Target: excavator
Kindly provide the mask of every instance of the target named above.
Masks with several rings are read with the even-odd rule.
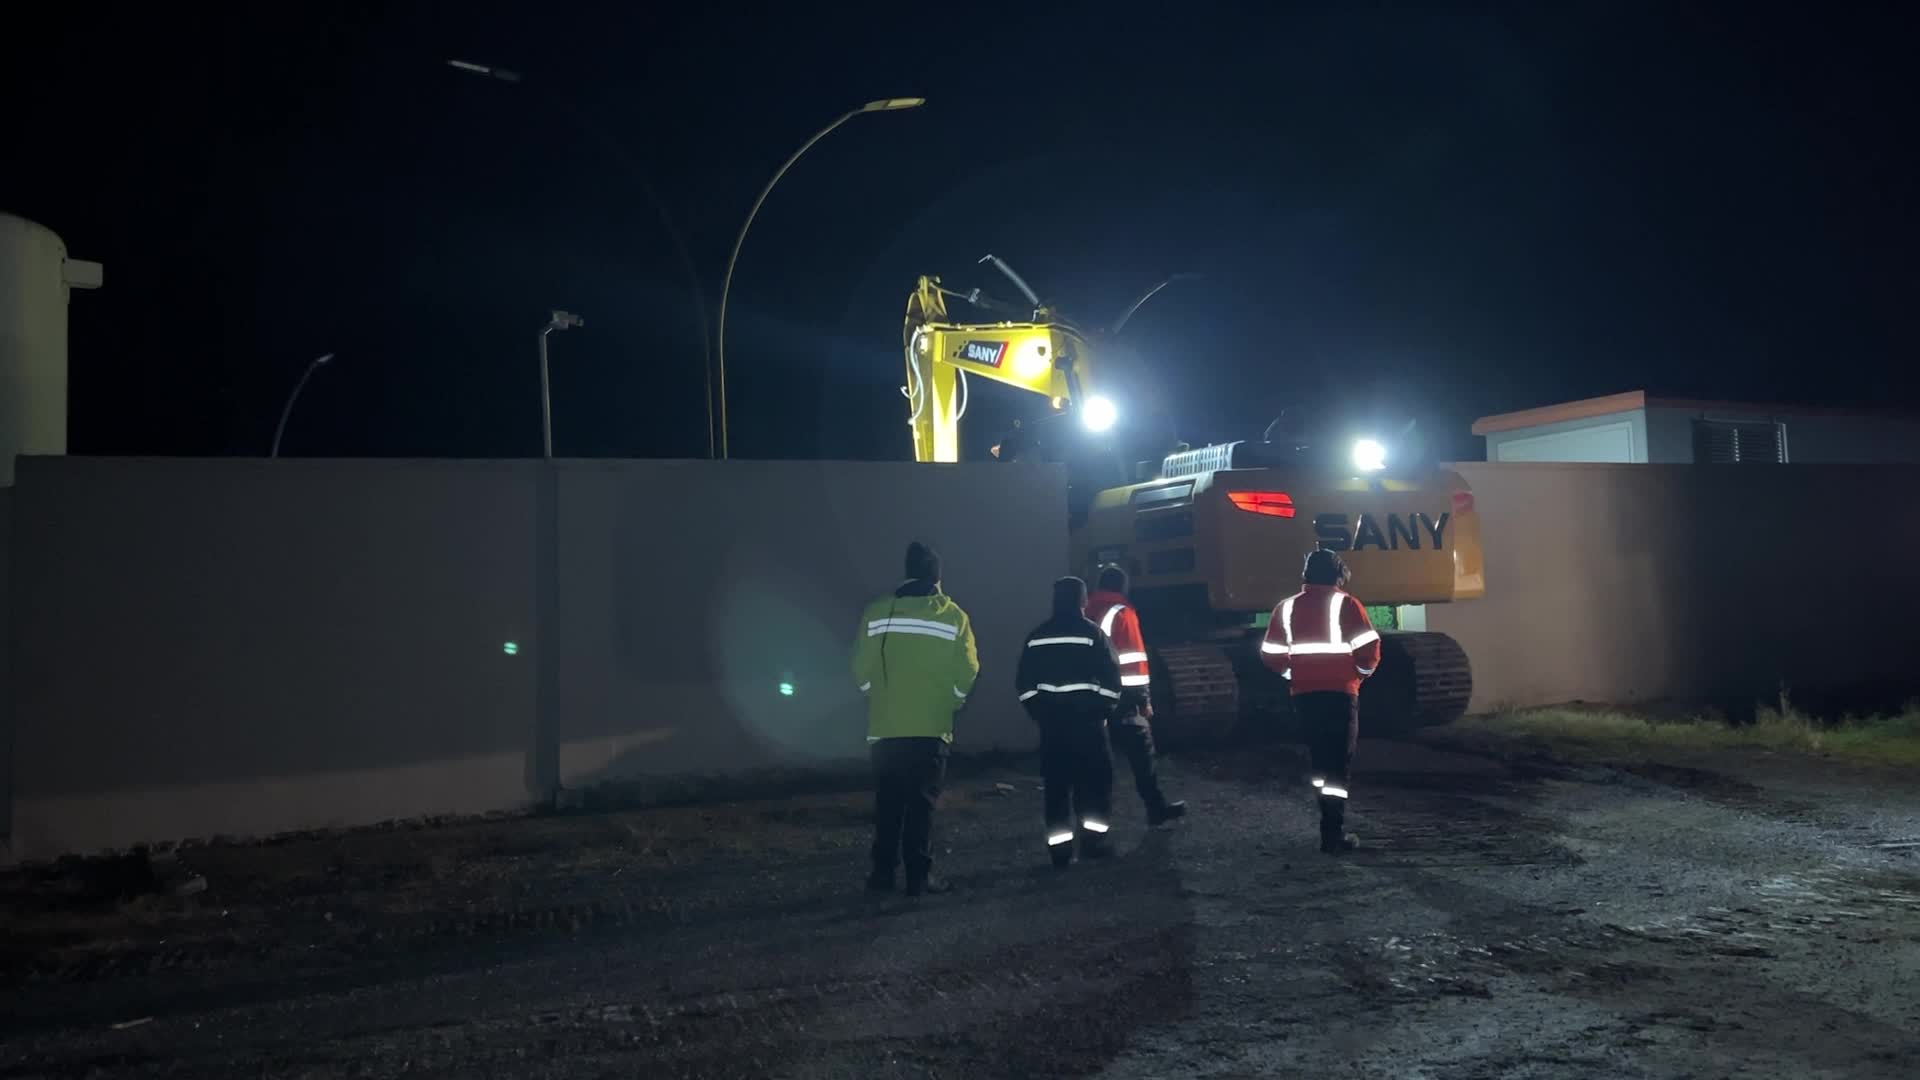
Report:
[[[1172,449],[1162,459],[1070,499],[1070,557],[1074,572],[1090,577],[1109,564],[1125,568],[1148,641],[1156,729],[1166,741],[1203,741],[1284,731],[1291,727],[1286,684],[1259,663],[1257,648],[1274,604],[1297,589],[1303,556],[1318,546],[1338,551],[1353,573],[1350,590],[1369,606],[1383,632],[1383,662],[1361,691],[1361,715],[1369,733],[1389,736],[1462,716],[1473,691],[1470,662],[1453,638],[1424,630],[1425,605],[1477,599],[1485,593],[1480,527],[1470,487],[1458,473],[1416,461],[1401,462],[1378,440],[1360,439],[1343,455],[1269,430],[1262,439]],[[908,302],[903,330],[909,422],[917,462],[957,462],[971,375],[1047,398],[1051,413],[1097,439],[1116,427],[1129,392],[1144,403],[1152,390],[1117,338],[1129,317],[1176,276],[1156,285],[1104,330],[1082,329],[1044,302],[1003,259],[983,258],[1013,282],[1029,303],[1020,306],[944,287],[938,276],[922,276]],[[949,300],[981,310],[984,321],[958,321],[950,313]]]

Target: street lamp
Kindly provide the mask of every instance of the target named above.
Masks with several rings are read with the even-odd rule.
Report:
[[[550,400],[548,336],[554,331],[583,326],[584,322],[580,316],[561,310],[553,310],[550,315],[550,321],[539,333],[539,349],[542,409],[543,457],[551,461],[553,452]]]
[[[328,363],[334,358],[335,354],[330,352],[317,357],[309,363],[287,399],[274,436],[270,452],[270,458],[277,458],[286,425],[295,402],[306,384],[317,368]]]
[[[720,457],[725,460],[729,455],[724,344],[727,306],[732,275],[744,240],[759,209],[780,179],[811,147],[848,120],[860,114],[911,109],[923,105],[926,99],[917,96],[874,100],[841,115],[809,139],[782,164],[759,194],[740,230],[727,265],[719,307],[716,352],[717,357],[720,428]]]

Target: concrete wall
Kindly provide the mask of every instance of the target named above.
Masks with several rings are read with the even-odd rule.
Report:
[[[245,462],[22,458],[15,495],[15,850],[24,857],[174,838],[283,831],[437,812],[477,812],[524,803],[533,685],[531,658],[504,656],[501,641],[533,637],[534,473],[522,464]]]
[[[956,726],[956,746],[970,750],[1031,745],[1034,731],[1012,691],[1013,668],[1027,630],[1047,616],[1050,581],[1067,567],[1064,473],[1038,466],[909,466],[874,463],[745,462],[725,467],[727,499],[713,500],[715,467],[707,463],[572,463],[561,476],[561,783],[571,788],[608,780],[865,758],[865,705],[852,683],[849,657],[862,605],[899,584],[906,543],[922,538],[942,554],[946,589],[973,619],[982,665],[980,689]]]
[[[921,536],[944,553],[950,590],[976,620],[984,665],[982,692],[960,721],[961,746],[1025,745],[1032,735],[1009,690],[1019,640],[1046,613],[1049,581],[1066,567],[1064,476],[1049,467],[785,463],[561,462],[550,488],[539,463],[166,461],[26,457],[13,498],[14,852],[24,858],[194,836],[249,834],[518,807],[564,785],[862,758],[865,714],[851,683],[848,652],[861,605],[897,583],[906,540]],[[543,590],[542,526],[551,491],[558,587]]]
[[[7,640],[7,630],[9,626],[12,530],[12,487],[0,485],[0,861],[8,855],[6,842],[11,833],[12,804],[13,716],[13,697],[10,677],[11,667],[11,652]]]
[[[1650,465],[1468,463],[1456,466],[1473,488],[1486,546],[1488,595],[1480,601],[1427,607],[1428,627],[1460,639],[1475,666],[1475,710],[1582,700],[1607,702],[1726,698],[1771,699],[1781,681],[1800,688],[1911,680],[1915,672],[1910,641],[1898,614],[1920,608],[1920,504],[1907,496],[1920,488],[1920,468],[1787,465],[1763,470]]]

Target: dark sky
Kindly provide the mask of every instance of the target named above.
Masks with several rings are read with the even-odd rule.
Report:
[[[919,272],[1012,295],[975,260],[993,251],[1086,323],[1102,323],[1167,271],[1205,274],[1162,293],[1128,331],[1160,382],[1154,405],[1193,442],[1255,435],[1282,406],[1362,425],[1416,418],[1447,454],[1479,455],[1475,416],[1630,388],[1738,400],[1917,405],[1920,389],[1889,384],[1917,347],[1911,34],[1894,10],[1530,4],[1442,13],[1432,5],[1024,5],[767,6],[295,3],[270,5],[60,5],[61,13],[9,12],[1,77],[13,157],[0,170],[0,206],[62,232],[73,254],[106,264],[106,289],[74,297],[72,447],[78,453],[263,454],[284,396],[312,355],[334,351],[288,427],[288,454],[514,456],[539,452],[536,333],[553,306],[588,320],[553,341],[556,445],[564,456],[704,456],[700,314],[663,211],[684,243],[711,316],[732,236],[759,187],[788,153],[835,114],[876,96],[925,94],[923,110],[855,118],[804,159],[774,193],[748,239],[735,283],[728,371],[736,457],[907,457],[897,335],[906,296]],[[978,447],[1026,399],[981,392],[968,445]],[[521,71],[515,86],[449,70],[453,56]]]

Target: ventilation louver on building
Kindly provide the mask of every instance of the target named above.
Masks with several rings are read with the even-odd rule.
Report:
[[[1728,464],[1783,463],[1787,460],[1784,425],[1772,422],[1743,422],[1696,420],[1694,426],[1694,459],[1696,463]]]

